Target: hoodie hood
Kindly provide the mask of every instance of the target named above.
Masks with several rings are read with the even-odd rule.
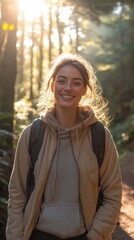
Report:
[[[49,109],[46,113],[42,114],[41,117],[42,121],[45,122],[46,126],[47,124],[51,130],[58,131],[58,132],[69,131],[77,129],[78,132],[82,130],[82,129],[91,125],[97,121],[97,119],[93,110],[89,107],[79,107],[79,123],[78,123],[70,128],[65,128],[60,125],[56,119],[54,115],[54,108]]]

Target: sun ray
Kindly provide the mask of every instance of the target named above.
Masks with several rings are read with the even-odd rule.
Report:
[[[20,12],[24,13],[25,19],[29,20],[30,21],[31,19],[31,22],[33,18],[38,17],[43,13],[41,12],[45,13],[46,9],[45,11],[46,7],[46,4],[44,0],[19,0],[19,4]]]
[[[52,27],[51,42],[52,40],[54,46],[57,48],[59,47],[57,27],[57,25],[56,14],[58,10],[59,16],[58,14],[59,20],[64,25],[69,25],[70,21],[70,15],[72,14],[73,8],[72,6],[66,6],[60,5],[60,1],[58,0],[52,0],[50,4],[50,1],[40,0],[18,0],[19,2],[19,14],[20,12],[19,18],[21,23],[24,19],[25,21],[25,33],[30,33],[32,30],[32,24],[34,21],[34,33],[38,34],[39,36],[40,32],[40,28],[36,25],[40,23],[39,17],[41,19],[40,17],[43,16],[43,20],[44,26],[43,26],[45,33],[48,33],[50,25],[49,24],[49,17],[50,11],[51,9],[52,23]],[[63,41],[67,44],[70,40],[68,33],[63,35]],[[26,48],[31,46],[31,42],[29,40],[25,40],[25,44]],[[69,33],[70,32],[72,36],[73,34],[68,26],[64,28],[65,33],[66,33],[67,28]],[[45,38],[45,45],[49,43],[47,41]]]

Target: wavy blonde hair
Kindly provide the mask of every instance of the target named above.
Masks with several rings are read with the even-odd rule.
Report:
[[[81,74],[84,81],[84,84],[86,88],[87,86],[87,91],[85,96],[83,96],[79,104],[85,108],[90,106],[93,110],[94,111],[96,116],[104,125],[108,126],[109,122],[108,109],[108,104],[107,100],[102,97],[102,89],[100,84],[96,76],[93,68],[89,62],[85,60],[82,56],[75,54],[62,54],[58,57],[54,60],[54,61],[47,77],[47,81],[45,81],[44,88],[41,90],[39,100],[37,105],[40,113],[45,111],[49,108],[53,106],[54,106],[55,102],[54,94],[52,93],[51,88],[51,81],[54,81],[57,73],[61,67],[66,66],[64,65],[69,65],[73,66],[77,68]]]

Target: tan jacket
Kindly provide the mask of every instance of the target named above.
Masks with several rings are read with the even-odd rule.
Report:
[[[111,235],[116,225],[119,215],[121,204],[121,178],[117,152],[111,135],[108,129],[105,128],[106,143],[105,150],[105,155],[102,166],[100,170],[101,184],[103,190],[104,198],[103,204],[96,214],[96,206],[98,194],[98,174],[99,172],[97,159],[92,149],[91,138],[90,125],[96,121],[93,111],[90,110],[89,113],[83,114],[83,121],[75,127],[71,128],[71,139],[75,158],[78,164],[80,179],[80,197],[85,224],[88,232],[87,236],[89,240],[111,240]],[[7,240],[28,240],[32,232],[36,225],[40,211],[43,194],[52,160],[57,146],[57,129],[61,128],[55,120],[52,113],[47,113],[47,115],[41,119],[45,122],[46,126],[44,138],[38,160],[36,163],[34,172],[35,180],[35,187],[33,192],[23,214],[23,210],[26,200],[26,181],[30,163],[30,158],[28,152],[29,137],[31,126],[26,127],[22,133],[18,142],[13,169],[9,185],[9,196],[10,194],[8,209],[8,218],[6,234],[7,236]]]

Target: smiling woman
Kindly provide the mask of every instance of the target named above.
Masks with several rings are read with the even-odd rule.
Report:
[[[99,106],[97,99],[103,99],[102,95],[95,91],[97,83],[95,75],[91,64],[80,56],[68,54],[62,54],[54,61],[48,77],[48,87],[52,94],[48,107],[45,107],[45,99],[40,98],[39,105],[43,107],[40,120],[41,126],[36,126],[33,134],[32,143],[33,147],[35,139],[35,147],[41,147],[39,154],[31,148],[33,154],[31,157],[38,155],[37,161],[34,168],[31,164],[29,152],[29,138],[32,125],[28,125],[23,131],[20,137],[17,145],[13,169],[9,185],[8,217],[6,233],[7,235],[7,240],[60,240],[84,240],[88,239],[99,240],[112,240],[111,234],[116,226],[121,205],[121,179],[117,151],[111,135],[108,129],[104,127],[105,140],[105,155],[100,170],[98,168],[98,163],[92,147],[92,124],[98,124],[98,120],[106,120],[105,110],[103,107],[103,100]],[[100,188],[103,195],[100,208],[98,208],[98,198]],[[100,139],[102,144],[102,135],[97,126],[95,136]],[[89,104],[85,105],[84,101],[81,101],[86,94],[89,99]],[[41,135],[43,138],[42,146],[38,143]],[[45,134],[42,136],[42,126],[45,126]],[[48,90],[48,89],[43,93],[45,98]],[[95,111],[98,104],[98,113]],[[97,149],[102,150],[96,144]]]

